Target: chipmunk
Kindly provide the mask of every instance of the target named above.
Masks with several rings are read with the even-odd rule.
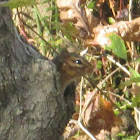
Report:
[[[95,67],[90,64],[85,58],[81,56],[76,53],[69,52],[65,49],[63,49],[60,55],[59,55],[52,61],[54,62],[56,66],[58,71],[60,72],[60,77],[62,89],[65,90],[67,86],[71,84],[71,83],[75,81],[83,75],[87,74],[92,72]]]

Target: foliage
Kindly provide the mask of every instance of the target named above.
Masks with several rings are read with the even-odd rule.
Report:
[[[116,34],[112,33],[108,35],[107,35],[110,40],[110,42],[109,40],[110,44],[106,46],[106,49],[110,51],[110,50],[116,55],[119,57],[121,57],[121,58],[126,60],[127,58],[127,54],[124,42],[121,38],[121,37]]]
[[[15,8],[26,6],[33,5],[35,4],[35,0],[11,0],[7,1],[1,4],[0,6],[4,7],[8,7],[12,9]]]

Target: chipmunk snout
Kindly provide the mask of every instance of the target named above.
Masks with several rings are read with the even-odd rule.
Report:
[[[93,71],[93,66],[90,64],[89,64],[86,66],[84,71],[87,73],[92,73]]]

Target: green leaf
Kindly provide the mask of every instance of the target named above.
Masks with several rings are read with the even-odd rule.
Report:
[[[130,137],[130,135],[128,136],[124,133],[119,133],[118,132],[117,137],[119,137],[119,139],[124,140],[136,140],[139,135],[139,133],[134,134],[136,135],[132,134]],[[117,139],[112,139],[115,140]]]
[[[111,24],[115,23],[115,19],[113,17],[109,17],[108,19],[110,24]]]
[[[11,8],[11,9],[20,7],[33,5],[36,4],[35,0],[9,0],[11,1],[6,1],[2,3],[0,3],[0,7],[7,7]]]
[[[137,59],[132,61],[133,62],[140,62],[140,57],[138,58]]]
[[[134,77],[140,77],[140,74],[132,68],[130,67],[129,66],[129,70],[133,78]]]
[[[102,65],[102,61],[98,60],[100,61],[97,61],[97,69],[101,70],[99,69],[101,69],[103,64]]]
[[[88,5],[87,7],[90,9],[93,9],[95,6],[95,1],[91,1]]]
[[[115,111],[114,109],[114,113],[116,116],[120,115],[120,112],[117,108]]]
[[[120,84],[119,88],[125,88],[123,87],[128,86],[132,84],[133,83],[139,83],[140,81],[140,77],[135,77],[131,78],[131,79]]]
[[[136,96],[132,98],[132,106],[135,107],[140,105],[140,94],[136,95]]]
[[[106,49],[113,52],[114,54],[121,58],[126,60],[127,58],[127,54],[125,44],[124,42],[120,36],[114,33],[112,33],[106,36],[109,38],[110,42],[111,43],[104,48]]]

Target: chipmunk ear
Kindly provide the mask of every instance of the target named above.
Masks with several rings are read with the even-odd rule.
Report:
[[[65,58],[69,56],[70,54],[66,48],[63,48],[61,52],[61,55]]]

